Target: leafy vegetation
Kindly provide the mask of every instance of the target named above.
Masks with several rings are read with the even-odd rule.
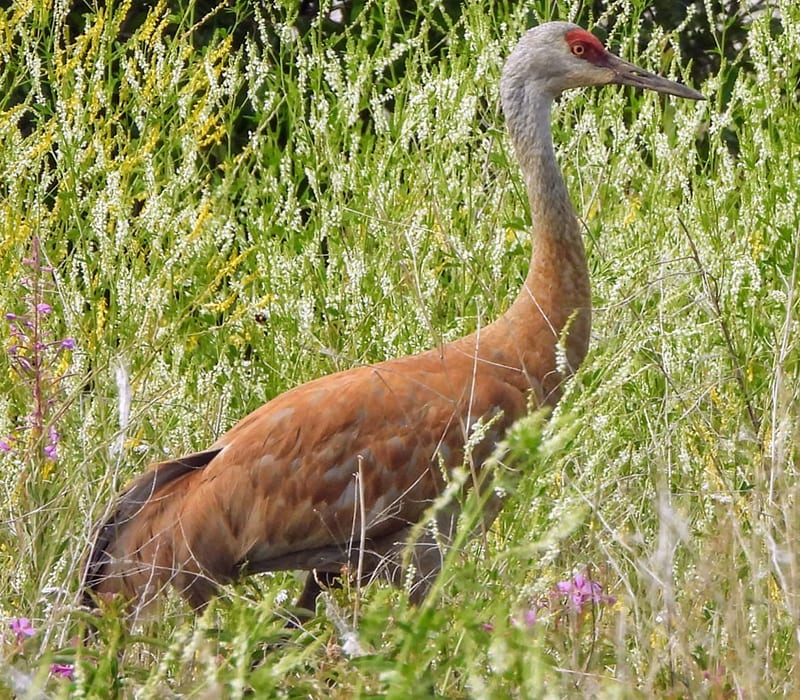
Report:
[[[470,331],[500,314],[521,284],[529,253],[527,202],[498,108],[497,85],[504,58],[532,22],[576,18],[582,3],[462,2],[456,14],[444,2],[408,9],[396,0],[350,5],[348,21],[333,27],[330,3],[301,17],[298,2],[209,4],[111,3],[95,7],[22,0],[0,13],[0,259],[3,350],[0,377],[0,614],[3,626],[0,693],[6,696],[195,697],[765,697],[789,695],[800,686],[800,480],[800,335],[797,273],[800,259],[800,114],[797,97],[800,8],[788,0],[736,19],[747,28],[741,53],[719,52],[719,70],[700,86],[709,101],[695,104],[616,88],[565,93],[554,114],[554,132],[565,176],[586,232],[596,308],[591,353],[548,422],[536,415],[517,424],[495,462],[508,503],[489,533],[454,550],[432,596],[416,609],[402,592],[379,584],[332,593],[302,629],[284,629],[284,614],[300,583],[293,574],[262,576],[230,589],[198,620],[174,599],[154,618],[131,629],[109,608],[92,640],[81,642],[89,617],[77,604],[76,588],[92,525],[124,483],[153,460],[202,448],[245,413],[293,385],[333,371],[423,349]],[[682,76],[678,36],[662,29],[639,35],[640,20],[656,17],[643,2],[620,3],[608,34],[627,58],[665,73]]]

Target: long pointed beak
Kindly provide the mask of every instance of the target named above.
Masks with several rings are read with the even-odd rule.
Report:
[[[628,85],[652,90],[661,93],[697,100],[705,100],[704,96],[700,93],[683,85],[647,71],[612,54],[608,54],[606,66],[614,72],[615,76],[611,82],[615,84]]]

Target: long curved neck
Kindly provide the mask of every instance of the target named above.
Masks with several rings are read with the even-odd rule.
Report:
[[[588,272],[583,242],[575,212],[556,158],[551,135],[550,118],[552,99],[544,94],[534,94],[533,99],[526,100],[524,114],[518,109],[507,107],[507,123],[512,142],[525,180],[532,218],[532,258],[525,286],[534,290],[543,284],[552,285],[555,277],[569,277],[576,287],[575,291],[585,291],[588,297]],[[551,259],[552,253],[557,253],[559,258]]]
[[[553,95],[524,76],[518,79],[514,73],[505,76],[501,88],[502,103],[510,136],[525,179],[532,217],[532,252],[529,270],[522,291],[502,319],[512,323],[515,334],[536,339],[539,344],[548,336],[553,340],[553,350],[567,328],[566,351],[569,370],[575,370],[587,353],[590,328],[590,315],[591,300],[587,262],[579,225],[557,162],[551,136],[550,117]],[[536,367],[535,374],[546,371],[547,367]]]
[[[534,231],[542,235],[580,240],[575,214],[556,158],[552,140],[550,123],[552,98],[546,95],[534,93],[519,103],[509,98],[509,105],[504,99],[504,109],[509,132],[525,181],[530,205]]]

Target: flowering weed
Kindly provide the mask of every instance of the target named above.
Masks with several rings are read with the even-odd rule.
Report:
[[[69,367],[69,352],[75,349],[76,343],[73,337],[54,338],[50,321],[53,309],[48,300],[54,292],[53,268],[43,263],[40,239],[35,235],[31,242],[31,255],[23,260],[24,277],[19,281],[21,309],[16,312],[7,311],[5,315],[10,339],[7,348],[10,368],[16,375],[17,385],[27,389],[27,396],[22,400],[29,408],[6,437],[0,441],[0,451],[7,453],[14,451],[22,453],[24,459],[40,464],[39,473],[32,478],[49,479],[53,463],[58,459],[58,446],[61,436],[57,428],[57,421],[64,402],[64,389],[62,385]]]

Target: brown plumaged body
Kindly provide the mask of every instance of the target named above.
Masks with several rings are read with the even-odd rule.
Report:
[[[464,463],[464,444],[474,423],[491,421],[489,431],[468,457],[476,471],[512,422],[534,406],[557,403],[564,379],[577,368],[588,350],[591,303],[587,264],[579,227],[556,162],[549,129],[550,104],[564,88],[623,82],[700,100],[700,94],[632,66],[606,52],[596,38],[574,25],[552,22],[529,31],[507,61],[500,91],[511,137],[525,177],[533,221],[531,265],[521,293],[501,318],[471,335],[427,352],[325,376],[282,394],[244,418],[205,452],[157,465],[133,482],[97,533],[84,576],[84,600],[91,605],[96,594],[118,593],[144,604],[155,598],[169,582],[195,607],[205,605],[218,586],[249,572],[296,569],[331,573],[359,564],[366,575],[382,569],[397,581],[400,553],[415,525],[443,488],[442,466],[449,470]],[[431,543],[413,559],[417,572],[416,597],[423,595],[440,562],[440,552]],[[318,589],[311,575],[300,603],[309,605]]]

